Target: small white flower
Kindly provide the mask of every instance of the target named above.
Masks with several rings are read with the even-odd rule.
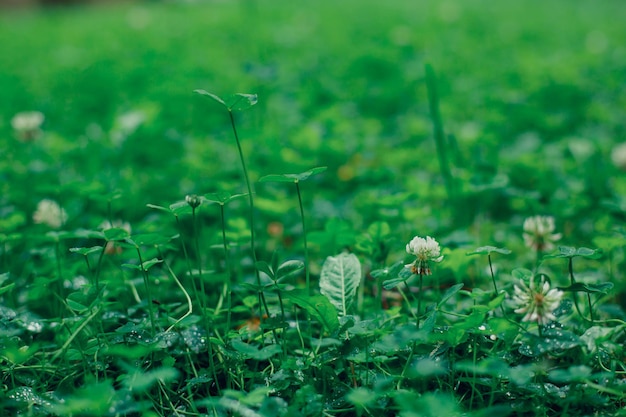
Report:
[[[200,206],[201,202],[202,202],[201,198],[194,194],[190,195],[185,196],[185,201],[186,201],[188,205],[194,209]]]
[[[552,312],[558,307],[563,296],[563,292],[557,289],[551,289],[549,284],[542,276],[536,288],[534,279],[529,280],[531,284],[527,285],[521,280],[519,286],[515,284],[514,289],[513,302],[516,308],[514,313],[524,314],[522,321],[536,322],[542,326],[553,320],[557,320]]]
[[[61,208],[59,204],[55,201],[47,199],[39,201],[36,211],[33,215],[33,222],[40,224],[44,224],[52,228],[57,229],[61,227],[67,220],[67,215],[64,209]]]
[[[28,141],[35,139],[41,132],[40,128],[45,119],[43,113],[36,111],[30,111],[28,112],[22,112],[15,114],[11,121],[11,125],[21,140]]]
[[[523,226],[524,233],[523,234],[524,241],[526,245],[536,251],[547,251],[554,248],[554,242],[560,240],[562,236],[560,233],[554,233],[555,227],[554,218],[551,216],[534,216],[525,219]]]
[[[611,159],[615,167],[623,171],[626,171],[626,143],[621,143],[614,146],[611,152]]]
[[[439,244],[436,240],[429,236],[424,239],[416,235],[406,246],[406,252],[417,257],[414,262],[405,266],[411,267],[414,274],[425,275],[430,275],[431,271],[429,266],[429,262],[441,262],[443,258]]]

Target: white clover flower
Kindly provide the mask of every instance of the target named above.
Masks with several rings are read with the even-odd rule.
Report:
[[[553,311],[558,307],[563,296],[563,292],[557,289],[551,289],[549,284],[542,276],[536,289],[534,279],[529,280],[531,284],[527,285],[521,280],[519,286],[515,284],[512,302],[516,305],[515,313],[524,314],[522,321],[536,322],[541,325],[546,325],[549,321],[556,320]]]
[[[67,215],[64,209],[63,210],[57,202],[49,199],[44,199],[39,202],[36,210],[33,215],[33,222],[40,224],[44,224],[52,228],[57,229],[61,227],[67,220]]]
[[[200,206],[201,202],[202,202],[201,198],[194,194],[190,195],[187,195],[185,198],[186,203],[191,207],[194,209]]]
[[[614,166],[621,170],[626,171],[626,143],[621,143],[614,146],[611,152],[611,159]]]
[[[21,140],[28,141],[35,139],[41,132],[40,128],[45,119],[43,113],[36,111],[30,111],[28,112],[22,112],[15,114],[11,121],[11,125]]]
[[[560,240],[562,236],[560,233],[554,233],[555,227],[554,218],[551,216],[534,216],[525,219],[523,226],[524,231],[523,236],[526,246],[536,251],[547,251],[554,248],[554,242]]]
[[[405,266],[411,267],[413,273],[421,275],[430,275],[431,273],[429,262],[441,262],[443,258],[439,244],[436,240],[429,236],[424,239],[416,235],[406,246],[406,252],[417,257],[415,261]]]

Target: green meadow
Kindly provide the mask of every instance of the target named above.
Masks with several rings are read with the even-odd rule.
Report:
[[[436,1],[211,1],[155,1],[0,10],[0,416],[239,416],[243,417],[446,416],[626,416],[626,284],[624,272],[626,235],[626,9],[620,0]]]

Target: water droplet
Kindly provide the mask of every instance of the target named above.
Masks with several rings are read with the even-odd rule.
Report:
[[[207,342],[206,335],[202,330],[195,325],[191,327],[182,331],[181,333],[183,337],[185,343],[194,353],[199,353],[207,347]]]
[[[10,392],[8,396],[12,399],[19,402],[25,402],[30,404],[43,405],[50,405],[51,403],[40,396],[30,387],[21,386],[17,388]]]
[[[165,348],[174,346],[179,339],[179,334],[172,332],[163,332],[156,335],[155,339],[159,348]]]

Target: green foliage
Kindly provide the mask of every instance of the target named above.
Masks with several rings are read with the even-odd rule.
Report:
[[[339,255],[326,258],[320,274],[320,292],[327,297],[337,310],[340,316],[345,316],[349,314],[356,298],[357,290],[361,282],[361,264],[357,257],[353,254],[343,253]]]
[[[626,184],[619,142],[623,136],[624,76],[623,53],[616,47],[626,37],[624,8],[617,2],[592,3],[549,0],[533,5],[475,0],[460,2],[319,2],[304,12],[300,3],[262,0],[181,4],[162,2],[36,10],[2,10],[0,25],[0,53],[4,58],[0,79],[0,376],[0,415],[117,416],[359,416],[623,415],[626,396],[625,230]],[[445,259],[414,275],[405,245],[415,234],[436,237]],[[539,214],[555,216],[557,249],[525,247],[523,218]],[[528,299],[554,313],[550,320],[539,320],[519,305],[521,283],[547,283],[559,304],[545,306],[545,288],[535,289]],[[42,125],[24,129],[13,117],[29,109],[43,112]],[[220,95],[192,88],[210,84],[224,91],[258,91]],[[55,212],[36,213],[43,199]]]

